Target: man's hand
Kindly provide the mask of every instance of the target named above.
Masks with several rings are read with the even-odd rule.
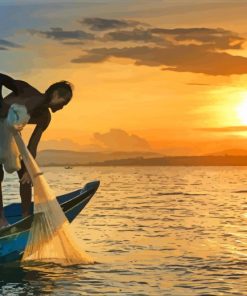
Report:
[[[22,130],[25,126],[25,124],[17,124],[13,125],[13,128],[18,131],[21,132],[19,131],[23,131]]]
[[[20,183],[23,184],[27,184],[31,183],[31,179],[29,174],[27,173],[29,172],[25,172],[20,180]]]

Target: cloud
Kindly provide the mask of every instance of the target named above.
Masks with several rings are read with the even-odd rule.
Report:
[[[133,29],[135,30],[116,31],[110,32],[106,34],[105,33],[104,39],[107,41],[120,41],[125,42],[129,41],[144,42],[152,42],[156,44],[161,44],[166,45],[164,44],[169,42],[164,40],[166,39],[153,35],[150,30],[138,29]]]
[[[138,152],[150,151],[151,149],[148,142],[144,139],[136,135],[130,135],[123,130],[119,129],[111,129],[108,133],[94,133],[90,144],[82,145],[68,138],[46,140],[42,140],[39,146],[39,150],[49,150],[53,149],[58,150],[67,150],[88,152],[111,151],[119,151],[130,152],[140,151]]]
[[[130,27],[134,27],[141,24],[140,22],[127,20],[107,19],[103,18],[99,18],[95,17],[96,18],[85,18],[81,21],[80,22],[81,24],[89,26],[90,29],[94,31],[102,31],[116,29],[120,29]]]
[[[217,49],[241,49],[245,39],[239,36],[235,33],[230,31],[219,28],[215,29],[211,28],[178,28],[174,29],[154,28],[135,28],[132,30],[118,30],[110,32],[105,35],[105,41],[134,41],[153,42],[158,45],[163,43],[163,45],[168,44],[179,45],[184,43],[189,44],[207,45],[214,50]]]
[[[73,63],[91,63],[102,62],[111,57],[128,58],[133,59],[136,65],[157,66],[165,66],[164,70],[168,70],[180,72],[185,72],[202,73],[210,75],[220,75],[243,74],[247,73],[247,58],[239,56],[233,56],[227,53],[216,52],[208,51],[206,47],[195,45],[181,45],[179,46],[157,47],[140,46],[136,47],[114,48],[100,48],[88,50],[85,55],[72,60]]]
[[[90,33],[85,32],[81,30],[68,30],[66,31],[59,27],[54,27],[56,28],[50,28],[50,30],[49,31],[45,31],[29,30],[29,33],[38,35],[48,38],[60,41],[69,40],[92,40],[94,39],[94,35]]]
[[[247,74],[247,58],[242,56],[232,55],[221,50],[234,49],[241,49],[246,39],[239,37],[236,33],[220,28],[178,28],[172,29],[145,27],[128,30],[116,30],[106,33],[102,39],[105,41],[116,41],[116,47],[102,47],[86,50],[84,55],[71,60],[72,63],[96,63],[103,62],[112,57],[126,58],[133,59],[136,65],[142,65],[160,67],[164,70],[183,72],[202,73],[210,75],[218,75]],[[118,28],[126,25],[123,21],[111,20],[95,19],[87,19],[94,24],[98,24],[98,20],[105,24],[109,24],[107,28]],[[118,43],[130,42],[139,43],[130,47],[121,47]],[[148,42],[153,42],[152,47],[147,45]],[[140,46],[140,42],[143,42],[143,46]]]
[[[239,55],[233,55],[225,50],[237,49],[241,53],[245,39],[234,32],[220,28],[207,28],[203,27],[187,28],[175,28],[171,29],[154,27],[150,25],[131,20],[96,18],[84,18],[80,23],[87,26],[94,31],[94,34],[79,30],[65,30],[59,27],[54,27],[46,31],[29,30],[30,33],[39,35],[48,38],[60,41],[67,46],[73,46],[83,50],[83,55],[77,57],[71,58],[71,63],[100,63],[106,61],[111,57],[132,59],[137,66],[143,65],[153,67],[159,67],[165,71],[200,73],[214,76],[218,75],[227,76],[235,74],[239,75],[247,73],[247,57]],[[110,47],[106,42],[114,42],[114,47]],[[96,41],[88,43],[92,40]]]
[[[201,128],[195,129],[199,131],[212,132],[243,132],[247,131],[247,126],[227,126],[229,127],[224,127],[208,128]]]
[[[117,151],[147,151],[151,150],[151,149],[148,142],[144,139],[136,135],[130,135],[126,132],[124,130],[118,129],[111,129],[110,131],[104,134],[99,133],[95,133],[94,136],[94,140],[102,145],[103,145],[106,150]]]
[[[45,150],[68,150],[72,151],[89,152],[98,152],[106,150],[101,146],[94,143],[84,144],[86,145],[81,145],[78,143],[68,138],[61,138],[63,139],[59,139],[41,140],[41,141],[38,148],[40,150],[38,151]]]
[[[81,150],[81,145],[69,139],[63,138],[65,139],[57,139],[59,140],[54,139],[50,140],[45,140],[47,141],[42,140],[39,146],[39,150],[51,149],[64,150],[72,150],[77,151]]]
[[[7,50],[11,48],[20,48],[21,46],[21,45],[8,41],[4,39],[0,39],[0,50]]]
[[[183,28],[169,29],[157,28],[153,28],[148,31],[154,34],[161,36],[161,35],[166,36],[173,36],[175,41],[179,42],[184,41],[195,41],[205,45],[207,45],[214,49],[241,49],[243,44],[245,40],[244,38],[240,37],[236,33],[226,30],[219,28],[213,29],[215,28]]]
[[[79,41],[66,41],[61,43],[64,43],[62,44],[73,46],[79,46],[77,45],[82,46],[84,43],[80,41]]]

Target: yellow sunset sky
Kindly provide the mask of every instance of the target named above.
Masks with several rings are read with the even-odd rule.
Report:
[[[125,151],[144,150],[156,151],[168,155],[199,155],[229,149],[247,149],[247,24],[246,17],[247,1],[197,1],[193,0],[175,1],[107,1],[0,1],[2,34],[0,40],[1,71],[17,79],[25,80],[42,92],[52,83],[62,80],[69,80],[74,86],[74,95],[71,103],[61,111],[53,114],[51,124],[44,134],[39,149],[66,149],[88,151],[100,149]],[[33,127],[27,127],[24,132],[24,136],[27,141]],[[11,10],[15,9],[11,17],[7,17]]]

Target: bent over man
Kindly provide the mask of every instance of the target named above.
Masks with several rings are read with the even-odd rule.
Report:
[[[8,116],[9,111],[14,104],[25,106],[29,120],[26,124],[35,124],[36,126],[29,140],[28,148],[33,157],[36,158],[37,147],[43,133],[49,125],[51,120],[51,112],[49,111],[55,112],[60,110],[69,103],[72,97],[72,88],[70,83],[66,81],[57,82],[48,87],[45,93],[41,93],[35,88],[26,82],[21,80],[16,80],[4,74],[0,74],[0,120],[4,121]],[[31,180],[22,160],[21,162],[21,167],[17,172],[20,182],[20,193],[22,204],[22,213],[24,217],[29,215],[32,193]],[[1,154],[0,156],[0,228],[8,224],[3,212],[2,189],[2,182],[4,178],[4,170],[3,168],[4,164],[1,160]],[[2,85],[12,91],[12,92],[3,98],[2,93]],[[1,143],[4,143],[4,133],[0,131],[0,149],[1,147]],[[19,126],[15,129],[21,130],[25,124]],[[20,114],[16,114],[17,118],[21,116]]]

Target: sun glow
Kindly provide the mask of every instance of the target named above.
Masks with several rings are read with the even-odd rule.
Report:
[[[242,100],[238,106],[236,108],[237,115],[242,124],[246,124],[247,126],[247,93],[245,93],[243,94],[243,98]]]

